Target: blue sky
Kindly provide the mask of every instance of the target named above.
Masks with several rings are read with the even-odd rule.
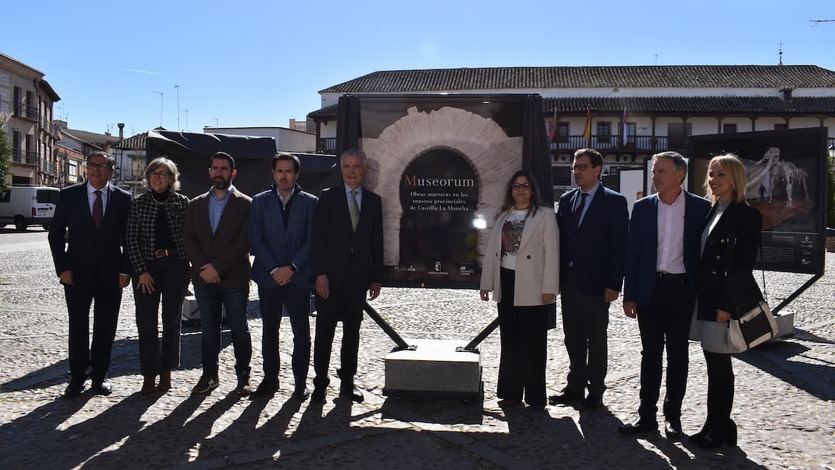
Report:
[[[320,107],[318,90],[377,70],[495,66],[735,64],[776,64],[779,41],[783,43],[785,64],[813,64],[835,70],[835,22],[812,25],[811,19],[835,19],[834,1],[708,0],[690,2],[648,1],[453,1],[253,1],[220,2],[183,0],[122,2],[46,0],[27,8],[4,9],[0,51],[40,70],[63,99],[55,107],[55,117],[68,117],[70,127],[102,133],[119,122],[125,122],[128,136],[160,125],[160,92],[164,93],[162,126],[177,129],[176,83],[179,87],[180,128],[200,132],[205,125],[287,125],[289,118],[304,119],[307,113]]]

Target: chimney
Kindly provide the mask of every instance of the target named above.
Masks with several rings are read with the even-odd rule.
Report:
[[[125,124],[123,123],[117,123],[117,126],[119,130],[119,139],[122,140],[124,139],[124,128]]]

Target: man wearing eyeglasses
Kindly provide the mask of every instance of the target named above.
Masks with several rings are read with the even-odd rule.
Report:
[[[628,229],[628,213],[626,200],[623,195],[604,187],[600,181],[604,157],[596,150],[582,147],[574,153],[573,174],[578,187],[564,194],[559,201],[557,216],[560,236],[560,285],[564,338],[570,364],[566,385],[561,394],[549,397],[551,404],[567,404],[580,401],[588,410],[602,406],[602,397],[606,387],[604,382],[607,371],[607,333],[609,304],[618,297],[622,286]]]
[[[129,284],[130,263],[125,248],[127,220],[131,203],[131,195],[108,182],[113,174],[114,160],[104,152],[92,152],[87,159],[87,181],[63,189],[60,194],[48,237],[56,272],[64,288],[69,316],[68,350],[71,379],[63,395],[67,398],[74,398],[82,394],[87,377],[91,378],[93,392],[108,396],[113,389],[107,378],[123,288]],[[89,314],[91,303],[94,303],[92,344],[89,343]]]

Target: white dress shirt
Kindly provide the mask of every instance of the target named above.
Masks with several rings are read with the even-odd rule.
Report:
[[[672,204],[667,205],[658,197],[657,218],[657,236],[658,240],[657,247],[656,268],[657,272],[676,274],[685,273],[684,258],[684,232],[685,200],[684,191],[681,191]]]

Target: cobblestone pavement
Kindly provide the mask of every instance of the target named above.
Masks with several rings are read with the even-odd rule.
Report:
[[[67,323],[63,292],[54,275],[46,245],[26,251],[13,251],[0,254],[0,404],[0,468],[145,467],[193,466],[197,467],[388,468],[607,468],[835,468],[835,344],[835,255],[827,254],[827,274],[785,310],[796,314],[796,337],[739,356],[733,363],[737,378],[734,416],[739,426],[739,448],[722,452],[707,452],[660,437],[638,439],[621,436],[616,430],[621,421],[634,419],[638,403],[640,344],[636,322],[623,317],[619,301],[611,306],[609,333],[609,370],[604,408],[590,412],[556,405],[538,411],[528,408],[501,410],[494,397],[498,364],[498,332],[481,344],[485,391],[483,403],[464,403],[459,401],[387,399],[381,392],[384,381],[384,358],[394,344],[371,320],[363,322],[357,383],[366,390],[366,402],[354,405],[335,398],[339,383],[334,374],[327,404],[317,405],[289,400],[293,378],[288,366],[292,339],[287,319],[281,326],[282,390],[271,400],[252,401],[235,396],[232,347],[222,350],[221,387],[205,398],[188,396],[200,373],[200,329],[185,327],[182,342],[182,367],[173,374],[174,388],[166,394],[149,398],[139,395],[138,351],[132,294],[124,294],[111,371],[114,394],[105,398],[88,392],[75,401],[58,398],[66,385]],[[495,305],[479,301],[475,291],[400,289],[386,289],[373,305],[405,337],[469,340],[495,317]],[[682,415],[685,432],[697,432],[704,418],[706,389],[704,360],[698,345],[692,343],[688,390]],[[548,393],[558,392],[564,384],[567,364],[560,324],[549,333]],[[770,304],[775,305],[809,276],[770,273],[767,277]],[[255,384],[261,379],[260,343],[261,329],[257,300],[248,305],[254,350],[252,366]],[[339,364],[336,347],[332,364]]]

